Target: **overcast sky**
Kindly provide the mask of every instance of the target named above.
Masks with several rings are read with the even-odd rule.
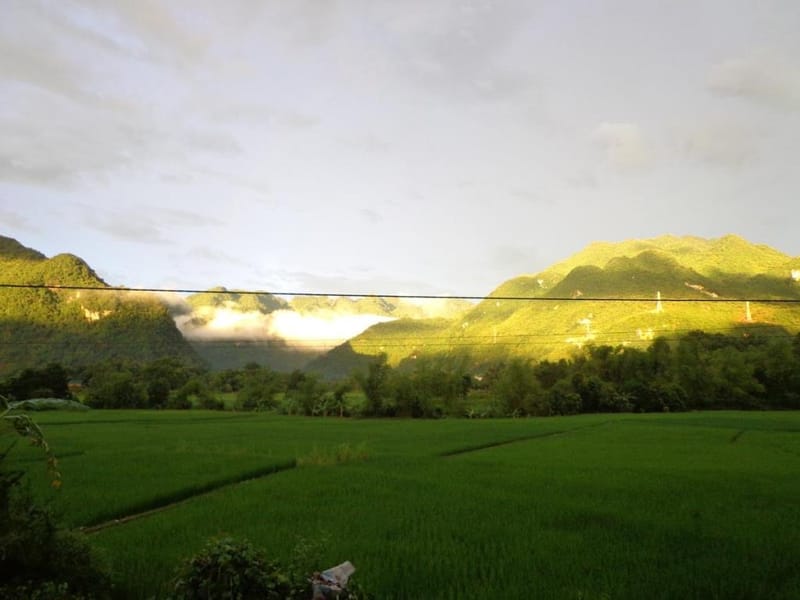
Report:
[[[686,234],[713,237],[734,233],[800,256],[800,1],[650,1],[240,0],[0,0],[0,232],[49,255],[67,251],[83,257],[108,283],[129,286],[227,287],[281,291],[482,295],[509,277],[542,269],[594,241]]]

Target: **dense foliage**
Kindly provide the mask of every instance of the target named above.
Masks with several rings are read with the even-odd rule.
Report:
[[[145,361],[165,356],[176,356],[188,360],[198,360],[176,327],[166,306],[155,296],[108,290],[105,282],[80,258],[70,254],[61,254],[49,259],[9,238],[0,236],[0,284],[35,287],[0,287],[0,339],[5,341],[0,347],[0,374],[8,374],[23,368],[34,368],[49,362],[57,362],[70,368],[95,363],[98,359],[117,358]],[[58,289],[58,286],[83,286],[97,290]]]
[[[286,565],[268,558],[265,552],[244,539],[223,536],[209,540],[199,552],[184,562],[174,583],[174,600],[308,600],[312,595],[310,578],[316,567],[313,561],[319,558],[319,548],[314,544],[304,540],[295,547],[291,560]],[[369,598],[354,581],[350,581],[348,586],[336,596],[341,600],[355,600]]]
[[[6,460],[14,442],[0,452],[0,597],[11,599],[36,598],[41,600],[105,598],[110,597],[111,581],[107,570],[83,536],[60,525],[49,508],[37,502],[26,485],[23,471],[9,467]],[[54,487],[60,487],[60,474],[56,469],[56,460],[38,428],[26,415],[13,413],[8,408],[5,399],[1,397],[0,434],[6,441],[13,430],[45,450],[46,459]]]
[[[646,350],[622,346],[591,346],[569,359],[536,362],[520,358],[486,365],[480,372],[468,373],[465,366],[449,368],[444,361],[412,359],[392,369],[384,357],[380,357],[356,378],[366,397],[364,413],[374,415],[429,416],[450,415],[481,416],[562,415],[599,412],[657,412],[702,409],[731,409],[800,408],[800,336],[738,337],[697,332],[684,336],[676,345],[657,338]]]
[[[175,600],[209,600],[215,598],[234,600],[277,599],[287,598],[290,590],[288,578],[280,570],[277,564],[267,559],[263,552],[257,549],[245,540],[237,540],[227,537],[210,540],[199,553],[185,562],[175,582]]]
[[[72,397],[68,387],[69,379],[67,371],[59,364],[53,363],[43,368],[27,368],[0,382],[0,394],[12,400],[25,400],[35,398],[57,398],[68,399]]]
[[[468,361],[422,356],[410,358],[393,367],[382,354],[348,377],[331,383],[311,372],[296,370],[285,374],[252,363],[240,369],[211,372],[171,357],[144,363],[125,361],[106,361],[70,374],[76,396],[93,408],[154,408],[265,411],[308,416],[366,416],[432,418],[447,416],[486,417],[564,415],[601,412],[657,412],[708,409],[800,409],[800,335],[730,336],[695,331],[672,343],[659,337],[645,349],[627,346],[589,346],[566,359],[534,361],[518,357],[476,366]],[[67,371],[54,363],[41,369],[26,369],[0,381],[0,390],[15,400],[36,397],[70,397]]]

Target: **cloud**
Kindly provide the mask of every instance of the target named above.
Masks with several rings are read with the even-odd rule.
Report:
[[[81,206],[84,224],[115,238],[141,243],[154,244],[171,244],[170,239],[174,238],[174,228],[178,227],[185,228],[189,227],[194,228],[218,225],[220,222],[214,217],[179,209],[156,207],[145,205],[140,206],[136,211],[122,211],[100,207],[89,206],[85,204]],[[169,238],[164,233],[165,228],[171,231]]]
[[[147,210],[159,221],[168,225],[183,227],[202,227],[222,225],[222,221],[216,217],[186,210],[151,206]]]
[[[10,228],[18,230],[22,230],[31,232],[37,229],[32,225],[28,219],[11,210],[8,210],[0,207],[0,224],[4,228]]]
[[[536,264],[538,259],[537,254],[533,249],[516,246],[506,245],[497,245],[492,248],[488,255],[488,263],[490,268],[499,272],[506,273],[527,273],[532,271],[532,266]]]
[[[181,171],[198,167],[195,162],[205,160],[202,154],[226,157],[238,156],[244,151],[233,131],[199,123],[217,123],[203,115],[207,102],[191,102],[201,85],[193,74],[203,72],[207,39],[185,23],[190,4],[170,6],[183,12],[180,21],[160,3],[149,0],[109,3],[89,1],[79,8],[70,3],[57,3],[45,11],[38,3],[10,0],[0,28],[0,96],[4,97],[0,113],[0,180],[36,184],[60,188],[91,182],[105,182],[107,177],[128,169]]]
[[[553,204],[552,196],[541,191],[535,191],[524,189],[513,189],[508,192],[511,197],[531,205],[549,206]]]
[[[593,132],[592,139],[604,149],[607,162],[613,167],[623,170],[634,170],[648,166],[651,161],[651,153],[640,127],[634,123],[624,122],[602,122]]]
[[[94,22],[102,21],[101,16],[105,17],[104,26],[115,33],[113,38],[118,46],[125,48],[132,56],[139,59],[143,58],[173,67],[182,68],[203,58],[211,45],[212,39],[208,31],[209,22],[203,19],[190,19],[193,5],[185,3],[172,3],[166,4],[157,0],[121,0],[117,2],[109,3],[102,0],[88,0],[84,3],[92,7]],[[207,14],[209,6],[196,6]],[[104,27],[95,28],[94,32],[102,34]],[[103,40],[102,36],[95,36],[95,40]],[[119,44],[119,39],[124,40],[125,44]]]
[[[322,295],[353,294],[357,295],[379,293],[389,297],[393,294],[408,295],[412,294],[427,295],[442,295],[454,292],[424,281],[387,276],[372,269],[366,270],[357,266],[349,268],[348,273],[359,272],[358,276],[347,275],[345,271],[335,274],[327,273],[323,274],[305,271],[271,270],[260,273],[259,281],[267,287],[268,292],[291,295],[295,292],[310,293]]]
[[[383,221],[383,217],[375,211],[367,208],[363,208],[358,211],[361,217],[369,223],[372,224],[377,224]]]
[[[571,186],[576,188],[589,189],[597,188],[597,177],[593,172],[587,169],[577,169],[564,177],[565,182]]]
[[[185,256],[189,259],[200,260],[204,262],[208,262],[221,263],[227,265],[232,265],[248,267],[252,265],[245,260],[231,255],[217,249],[206,246],[192,248]]]
[[[147,244],[166,244],[170,243],[164,236],[156,221],[146,215],[114,214],[107,214],[103,215],[88,215],[85,220],[86,225],[114,238]]]
[[[788,110],[800,110],[800,67],[775,51],[761,50],[739,58],[730,59],[713,66],[708,77],[708,87],[711,92],[721,96],[736,97],[776,108]]]
[[[137,158],[146,157],[153,148],[153,139],[146,124],[138,123],[134,128],[129,120],[114,114],[114,110],[83,106],[73,102],[59,101],[50,95],[38,93],[33,90],[11,88],[4,100],[5,105],[0,117],[0,130],[4,131],[0,143],[0,178],[19,182],[61,185],[75,183],[88,174],[102,174],[129,164]]]
[[[757,141],[752,131],[735,121],[712,121],[704,124],[689,133],[684,142],[684,150],[689,157],[711,165],[737,168],[757,157]]]
[[[389,64],[417,84],[431,91],[459,101],[495,100],[524,93],[536,87],[536,78],[528,71],[508,66],[506,54],[516,38],[525,34],[526,17],[534,10],[528,2],[505,2],[501,10],[494,2],[449,0],[438,2],[417,0],[399,7],[393,2],[376,2],[366,16],[375,29],[381,31]]]
[[[191,130],[182,134],[180,140],[182,144],[193,149],[199,149],[208,152],[230,156],[234,156],[242,153],[242,148],[234,136],[229,133],[206,130]]]
[[[89,99],[90,95],[86,91],[83,85],[85,69],[68,59],[60,29],[42,15],[35,3],[21,2],[13,2],[3,7],[4,26],[0,30],[0,81],[21,83],[72,99]]]
[[[280,310],[267,314],[255,311],[242,312],[233,307],[210,307],[204,306],[188,314],[183,314],[176,317],[176,325],[189,340],[284,340],[295,346],[299,345],[320,349],[333,347],[359,334],[372,325],[394,319],[388,317],[366,314],[354,315],[339,315],[332,313],[317,312],[313,315],[304,315],[291,310]]]

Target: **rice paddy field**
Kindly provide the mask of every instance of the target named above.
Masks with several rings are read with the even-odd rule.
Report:
[[[324,539],[320,570],[348,559],[358,568],[354,577],[377,598],[562,598],[585,599],[644,598],[800,598],[800,412],[727,412],[650,415],[588,415],[558,418],[502,420],[363,420],[308,418],[242,413],[99,411],[88,413],[51,413],[35,415],[59,459],[64,483],[60,491],[49,491],[41,457],[20,443],[11,455],[26,468],[35,494],[51,503],[70,526],[85,527],[91,543],[104,553],[115,572],[119,597],[146,598],[165,596],[179,561],[197,552],[208,538],[224,534],[244,538],[284,561],[301,540]]]

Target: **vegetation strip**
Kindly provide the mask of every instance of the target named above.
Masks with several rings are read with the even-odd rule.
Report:
[[[134,424],[147,425],[160,424],[158,417],[152,418],[135,418],[102,420],[98,419],[90,419],[78,421],[47,421],[46,427],[57,426],[96,425],[123,424],[129,425]],[[231,422],[252,419],[252,413],[244,413],[230,416],[192,417],[188,417],[182,416],[181,421],[176,424],[190,426],[196,423],[223,422]]]
[[[568,429],[544,432],[522,436],[500,441],[490,442],[443,452],[438,455],[441,457],[448,457],[488,449],[505,445],[564,434],[573,432],[584,429],[600,427],[612,421],[603,421],[594,424]]]
[[[81,456],[85,455],[85,451],[75,451],[71,452],[60,453],[55,457],[60,461],[66,458]],[[41,458],[37,456],[29,457],[18,458],[17,461],[21,463],[25,463],[40,462]]]
[[[730,443],[736,443],[739,439],[745,432],[747,430],[740,430],[730,438]]]
[[[442,457],[448,457],[487,449],[515,443],[562,434],[574,431],[574,429],[564,430],[553,431],[523,436],[506,440],[485,443],[477,445],[457,449],[444,452],[439,455]]]
[[[223,488],[240,484],[292,469],[297,468],[297,461],[293,460],[289,462],[247,472],[239,476],[220,480],[189,489],[180,490],[172,494],[161,496],[132,508],[130,514],[116,517],[102,517],[95,523],[79,528],[84,534],[92,534],[105,529],[119,525],[154,514]]]

